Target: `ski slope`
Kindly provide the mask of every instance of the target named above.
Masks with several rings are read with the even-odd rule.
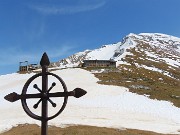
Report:
[[[127,128],[145,130],[157,132],[159,133],[180,134],[180,108],[173,106],[170,102],[164,101],[152,100],[145,96],[139,95],[129,92],[127,88],[123,87],[115,86],[110,86],[97,84],[98,79],[91,73],[82,69],[76,69],[71,68],[67,69],[59,70],[52,72],[63,78],[66,84],[69,92],[70,91],[78,87],[82,88],[87,91],[86,95],[78,99],[73,97],[69,97],[67,105],[65,109],[59,116],[54,119],[49,121],[49,125],[61,126],[62,127],[75,124],[82,125],[89,125],[103,127],[108,127],[122,129]],[[12,74],[0,76],[0,115],[0,132],[3,132],[18,124],[40,124],[40,122],[29,117],[23,110],[20,101],[17,101],[13,103],[4,100],[4,96],[12,92],[16,92],[20,94],[25,83],[33,74],[19,74],[15,73]],[[58,109],[61,105],[63,99],[59,98],[53,98],[52,100],[59,105],[55,109],[49,103],[49,115],[53,115]],[[49,87],[51,86],[52,82],[56,82],[58,84],[53,88],[52,92],[58,91],[62,91],[62,87],[58,83],[56,79],[52,77],[49,77]],[[36,114],[40,115],[40,110],[41,106],[40,105],[36,111],[32,106],[39,100],[28,99],[28,103],[30,107]],[[37,84],[40,88],[41,78],[37,78],[33,83],[28,89],[29,93],[38,93],[38,91],[33,88],[33,84]]]

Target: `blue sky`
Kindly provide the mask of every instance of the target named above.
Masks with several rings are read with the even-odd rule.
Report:
[[[44,51],[47,52],[49,57],[52,62],[59,60],[80,51],[87,49],[93,49],[98,48],[102,45],[109,44],[121,41],[123,37],[131,33],[163,33],[180,37],[180,0],[0,0],[0,75],[15,72],[18,70],[18,65],[20,61],[29,61],[29,63],[38,63]]]

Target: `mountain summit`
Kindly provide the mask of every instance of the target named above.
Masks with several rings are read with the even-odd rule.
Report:
[[[117,67],[120,65],[128,65],[132,64],[138,66],[136,67],[141,67],[158,71],[163,70],[160,68],[155,66],[154,63],[165,63],[167,64],[169,68],[175,69],[180,67],[180,38],[164,34],[156,33],[144,33],[136,34],[130,33],[130,34],[123,38],[122,41],[114,44],[104,45],[97,49],[93,50],[85,50],[84,52],[80,52],[68,57],[68,58],[60,60],[59,62],[56,62],[56,65],[60,67],[76,67],[84,61],[82,60],[113,60],[117,61]]]

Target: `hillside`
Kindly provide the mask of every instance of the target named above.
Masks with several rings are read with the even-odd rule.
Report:
[[[98,82],[102,84],[124,86],[130,89],[130,91],[147,96],[154,99],[165,100],[171,101],[176,106],[180,107],[180,71],[180,38],[164,34],[156,33],[142,33],[137,35],[131,33],[122,39],[122,41],[115,44],[105,45],[98,49],[92,50],[85,50],[87,51],[77,53],[71,56],[56,63],[57,66],[64,67],[76,67],[81,64],[85,60],[91,60],[95,59],[100,60],[107,60],[112,59],[117,61],[117,69],[113,69],[111,70],[107,69],[102,72],[94,74],[102,81]],[[95,70],[93,69],[87,69],[90,70]]]

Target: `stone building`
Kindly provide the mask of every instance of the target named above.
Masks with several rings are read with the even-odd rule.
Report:
[[[34,70],[38,68],[38,65],[36,64],[28,64],[28,61],[23,61],[25,62],[20,62],[19,65],[19,72],[26,72]]]
[[[84,60],[82,66],[83,67],[116,67],[116,61],[112,60]]]

